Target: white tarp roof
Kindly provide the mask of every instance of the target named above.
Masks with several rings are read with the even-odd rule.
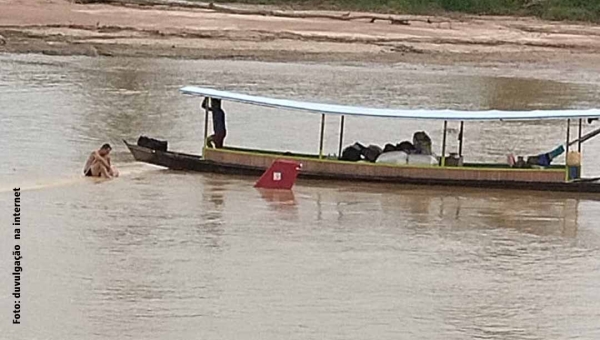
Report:
[[[472,120],[552,120],[565,119],[600,118],[600,110],[596,109],[580,110],[543,110],[521,111],[501,111],[497,110],[477,111],[443,110],[409,109],[384,109],[308,102],[249,95],[192,86],[186,86],[179,90],[186,94],[208,97],[237,102],[269,107],[298,110],[316,113],[342,115],[394,118],[405,119],[450,120]]]

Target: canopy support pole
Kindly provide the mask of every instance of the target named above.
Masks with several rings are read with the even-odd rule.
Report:
[[[569,150],[570,132],[570,119],[567,119],[567,123],[566,138],[566,152],[568,155]]]
[[[446,145],[447,127],[447,122],[445,119],[443,127],[443,136],[441,157],[440,161],[440,165],[443,167],[445,166],[445,159]]]
[[[579,119],[578,136],[578,152],[581,153],[582,145],[581,138],[582,140],[582,119]]]
[[[570,119],[567,119],[567,123],[566,140],[566,144],[565,163],[565,181],[568,182],[569,180],[569,172],[568,159],[569,151],[570,131]]]
[[[209,97],[205,97],[207,98],[205,110],[204,128],[203,141],[203,148],[206,148],[207,146],[208,130],[208,125],[209,109],[211,102],[210,104],[211,99]]]
[[[464,121],[462,121],[460,122],[459,141],[459,149],[458,151],[459,157],[462,157],[463,149],[463,141],[464,125]]]
[[[323,157],[323,148],[324,142],[325,122],[325,114],[322,114],[321,117],[320,139],[319,146],[319,159],[322,159]]]
[[[338,158],[340,158],[342,153],[343,141],[344,130],[345,120],[345,116],[343,115],[341,116],[340,127],[340,134],[339,145],[338,154]]]

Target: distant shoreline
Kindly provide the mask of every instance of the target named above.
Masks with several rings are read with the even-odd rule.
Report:
[[[493,16],[482,17],[463,14],[455,16],[436,16],[400,14],[392,15],[365,12],[307,11],[292,10],[288,7],[246,5],[237,3],[224,5],[176,0],[112,0],[110,4],[78,4],[65,0],[0,0],[0,53],[39,53],[51,55],[72,55],[130,57],[160,57],[186,59],[235,59],[286,62],[345,62],[439,64],[454,65],[458,64],[531,63],[537,65],[562,65],[600,69],[600,27],[588,24],[546,21],[529,17]]]
[[[577,4],[571,0],[522,0],[518,1],[500,0],[461,0],[457,1],[447,0],[397,0],[382,2],[367,0],[328,0],[324,1],[278,0],[240,0],[234,1],[216,0],[215,3],[255,5],[268,5],[291,9],[304,10],[357,11],[391,14],[403,14],[426,15],[432,16],[465,14],[474,15],[498,15],[522,17],[527,16],[535,17],[546,20],[567,21],[600,22],[600,3],[593,1],[581,2]]]

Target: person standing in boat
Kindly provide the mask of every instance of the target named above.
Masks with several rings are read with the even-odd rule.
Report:
[[[213,147],[218,148],[222,148],[226,134],[225,113],[221,106],[221,100],[219,99],[211,98],[210,100],[211,106],[207,109],[212,112],[213,128],[213,134],[207,138],[207,143]],[[206,109],[207,105],[208,98],[205,98],[203,102],[202,107]]]

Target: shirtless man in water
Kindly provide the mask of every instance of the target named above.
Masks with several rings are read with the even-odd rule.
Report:
[[[110,158],[109,154],[112,149],[109,144],[104,144],[100,149],[92,152],[89,157],[84,167],[83,171],[85,176],[90,177],[97,177],[110,178],[119,176],[115,168],[114,170],[111,166]]]

